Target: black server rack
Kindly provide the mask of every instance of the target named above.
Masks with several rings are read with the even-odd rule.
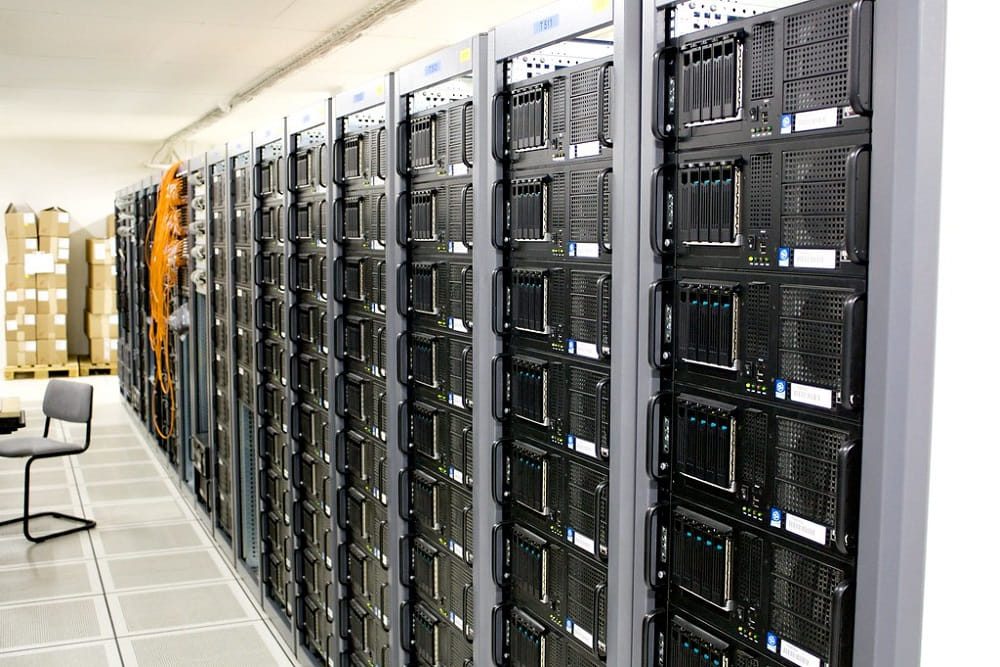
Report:
[[[710,27],[666,39],[673,27],[670,8],[658,12],[663,49],[657,54],[655,126],[668,158],[654,176],[652,242],[667,269],[650,293],[654,334],[650,358],[660,367],[663,390],[650,404],[648,468],[660,487],[660,502],[647,516],[646,576],[658,593],[661,609],[647,619],[647,662],[654,665],[730,664],[847,667],[852,661],[865,351],[871,104],[872,2],[816,0],[746,18],[711,21]]]
[[[290,228],[286,194],[288,188],[285,123],[281,121],[273,126],[254,132],[252,138],[251,185],[253,213],[253,245],[252,250],[255,311],[255,328],[253,341],[236,340],[238,357],[245,360],[248,354],[253,354],[256,370],[256,427],[260,466],[260,500],[262,556],[261,571],[265,599],[272,603],[290,627],[295,617],[293,503],[289,402],[288,315],[289,258],[287,245]]]
[[[209,377],[210,371],[208,339],[210,325],[208,280],[209,272],[207,167],[204,154],[188,161],[186,171],[187,186],[186,201],[188,220],[186,271],[188,279],[183,284],[187,291],[186,306],[190,323],[180,337],[182,357],[186,357],[186,363],[182,362],[178,382],[185,400],[179,401],[176,409],[187,417],[178,420],[182,427],[180,433],[185,454],[185,478],[194,491],[197,500],[210,519],[217,511],[214,502],[216,479],[211,429]]]
[[[236,442],[234,420],[235,406],[233,380],[234,294],[231,265],[233,236],[229,222],[227,162],[225,148],[219,148],[209,152],[206,158],[205,177],[206,186],[207,294],[207,320],[208,330],[205,336],[207,346],[209,415],[208,436],[212,458],[209,464],[211,478],[215,479],[213,503],[216,529],[231,546],[237,535],[234,525],[236,514],[238,491],[234,467],[237,458],[235,448]]]
[[[495,659],[503,665],[565,664],[600,665],[607,655],[609,463],[615,448],[611,440],[611,215],[613,64],[610,56],[579,58],[565,66],[544,70],[545,58],[529,59],[527,77],[518,76],[512,61],[505,66],[506,86],[496,101],[495,156],[504,158],[505,178],[496,195],[495,240],[506,247],[506,263],[495,282],[493,327],[506,338],[506,353],[494,366],[496,413],[506,421],[504,439],[494,447],[494,495],[505,504],[506,521],[495,529],[493,562],[495,583],[505,588],[508,607],[493,622],[502,641]]]
[[[472,408],[473,404],[472,321],[473,302],[471,249],[473,224],[473,108],[470,80],[463,76],[403,96],[406,115],[399,133],[399,170],[406,182],[397,216],[396,241],[408,251],[408,262],[400,268],[399,310],[406,316],[407,330],[401,342],[399,369],[408,392],[400,426],[399,440],[411,463],[400,487],[400,510],[410,526],[402,549],[401,579],[409,591],[402,642],[416,665],[469,664],[475,632],[473,612]]]
[[[133,320],[131,316],[133,283],[132,269],[129,262],[132,240],[134,234],[136,210],[134,189],[130,187],[116,193],[115,206],[116,254],[116,295],[118,307],[119,339],[119,361],[118,374],[120,391],[124,399],[134,410],[136,406],[133,397]]]
[[[388,665],[391,648],[389,555],[392,549],[389,537],[387,363],[390,342],[386,333],[388,269],[386,263],[388,205],[385,182],[389,176],[389,141],[384,104],[335,118],[332,178],[339,194],[333,202],[332,231],[334,242],[332,272],[334,309],[331,343],[338,373],[334,380],[333,407],[339,423],[334,453],[339,474],[336,521],[345,538],[339,545],[337,576],[344,592],[339,603],[339,633],[345,648],[341,663],[374,666]]]
[[[225,211],[212,214],[215,220],[223,223],[230,242],[215,244],[215,249],[223,245],[232,253],[224,265],[229,277],[222,279],[232,291],[229,336],[226,342],[231,368],[228,376],[233,397],[232,435],[239,500],[235,520],[239,527],[238,557],[254,577],[260,576],[261,546],[265,524],[261,516],[262,504],[260,498],[262,483],[260,470],[266,451],[272,456],[281,456],[280,448],[267,448],[269,441],[264,432],[258,440],[256,355],[257,328],[266,322],[272,323],[279,313],[265,313],[263,300],[258,298],[255,258],[258,231],[263,212],[259,212],[254,195],[255,169],[253,159],[252,140],[249,136],[227,144],[224,167],[217,166],[215,188],[225,183]]]
[[[293,482],[295,496],[296,568],[298,588],[298,628],[302,643],[319,662],[332,665],[338,653],[333,623],[337,597],[333,573],[336,551],[332,515],[332,440],[329,434],[329,383],[328,379],[329,329],[327,325],[329,289],[329,221],[332,161],[328,105],[289,116],[286,175],[289,198],[287,220],[290,257],[288,264],[291,424]]]

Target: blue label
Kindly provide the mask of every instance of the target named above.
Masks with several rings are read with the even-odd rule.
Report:
[[[575,449],[575,436],[571,434],[569,434],[566,438],[566,442],[568,447],[572,449]]]
[[[451,252],[449,253],[454,252],[454,243],[453,241],[449,241],[448,244],[448,251]]]
[[[780,247],[778,250],[778,260],[779,266],[783,267],[787,267],[790,265],[791,253],[790,249],[786,247]]]
[[[571,339],[570,339],[567,344],[567,348],[569,353],[571,354],[575,354],[576,352],[576,344],[575,340]]]
[[[559,15],[555,14],[535,22],[533,25],[533,31],[536,35],[556,28],[559,24]]]
[[[774,633],[768,632],[766,640],[767,649],[772,652],[777,652],[778,644],[778,637]]]
[[[568,541],[572,542],[574,541],[575,533],[574,529],[570,527],[569,526],[566,530],[566,536]]]
[[[448,322],[449,329],[450,328],[454,328],[454,318],[449,317]]]
[[[568,254],[571,256],[576,256],[577,243],[573,242],[569,242],[571,243],[568,243]]]
[[[354,94],[353,99],[354,102],[358,102],[362,101],[365,97],[365,93],[363,91],[358,93]]]
[[[436,61],[425,66],[424,71],[424,75],[427,76],[433,75],[441,70],[441,61]]]
[[[565,621],[565,628],[567,632],[572,633],[574,625],[574,624],[571,618],[567,617]]]
[[[793,116],[790,114],[783,114],[781,120],[781,128],[780,130],[781,134],[789,134],[792,132],[793,120]]]
[[[455,469],[452,465],[452,467],[449,467],[449,476],[453,478],[454,478],[455,474]]]
[[[455,543],[453,539],[449,541],[449,549],[453,551],[454,551],[455,545]]]
[[[787,383],[782,379],[775,379],[775,398],[783,400],[786,398],[787,387]]]
[[[783,521],[783,514],[781,510],[776,508],[771,508],[770,513],[770,525],[773,527],[781,528]]]

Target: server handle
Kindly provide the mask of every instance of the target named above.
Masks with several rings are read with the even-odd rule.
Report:
[[[510,603],[505,603],[493,607],[491,622],[492,627],[491,646],[494,665],[505,665],[509,652],[504,640],[506,627],[505,611]]]
[[[408,455],[412,449],[412,445],[410,437],[410,426],[409,403],[406,401],[401,401],[398,406],[397,411],[397,417],[399,426],[397,440],[397,446],[404,455]]]
[[[345,542],[340,544],[337,549],[338,569],[338,581],[343,586],[349,586],[351,582],[350,571],[349,551],[349,544]]]
[[[508,318],[509,306],[506,296],[506,290],[504,284],[504,274],[503,269],[494,269],[492,277],[492,292],[493,310],[492,327],[494,332],[498,335],[503,335],[509,328]]]
[[[398,477],[399,493],[397,500],[397,510],[401,518],[405,521],[410,521],[413,515],[412,506],[412,488],[411,484],[412,480],[408,469],[403,469],[399,471]]]
[[[405,246],[412,240],[410,232],[410,222],[409,217],[411,204],[411,200],[409,192],[402,192],[397,196],[396,203],[396,242],[401,246]]]
[[[396,304],[397,312],[404,318],[408,316],[411,309],[409,295],[409,266],[408,262],[403,262],[396,268]]]
[[[656,168],[652,173],[652,202],[650,232],[650,244],[653,252],[661,256],[665,256],[669,254],[673,244],[668,232],[667,207],[667,192],[673,188],[673,167],[662,166]]]
[[[396,340],[397,364],[397,380],[400,384],[407,385],[412,379],[412,375],[410,372],[410,359],[409,355],[410,335],[407,330],[398,334]]]
[[[872,57],[871,44],[866,42],[865,36],[871,34],[873,18],[873,5],[871,0],[856,0],[851,9],[851,19],[849,31],[850,38],[851,60],[854,65],[848,72],[848,89],[851,108],[859,115],[868,115],[872,113],[871,97]]]
[[[831,630],[830,665],[840,665],[844,646],[843,635],[846,624],[845,614],[854,607],[853,598],[853,588],[850,581],[845,580],[840,582],[833,591],[831,607]]]
[[[598,138],[601,145],[607,148],[613,148],[613,142],[608,135],[609,125],[606,117],[609,111],[606,107],[604,92],[608,82],[608,74],[613,67],[613,62],[606,62],[601,67],[599,71],[598,92]]]
[[[399,176],[405,177],[409,175],[410,149],[410,124],[408,119],[397,124],[396,131],[397,150],[396,157],[396,171]]]
[[[497,586],[504,587],[508,586],[510,582],[510,576],[504,566],[506,559],[506,537],[505,532],[509,524],[505,522],[495,524],[492,530],[492,546],[493,550],[492,567],[492,573],[494,582]]]
[[[462,406],[469,410],[473,407],[468,379],[470,363],[470,359],[472,352],[472,346],[466,346],[463,350],[461,358],[462,379],[461,383],[462,391]]]
[[[864,295],[854,294],[845,301],[844,308],[844,341],[842,351],[841,403],[851,411],[860,408],[862,402],[863,386],[863,367],[864,363],[863,354],[865,342],[865,314],[866,300]]]
[[[461,307],[461,317],[462,323],[467,330],[472,330],[473,326],[472,320],[469,318],[468,307],[468,300],[465,298],[468,291],[469,280],[472,275],[473,266],[470,264],[463,267],[461,274],[461,284],[462,288]]]
[[[845,235],[846,252],[850,261],[856,264],[862,264],[867,261],[868,247],[868,215],[870,192],[870,146],[857,146],[847,157],[847,197]]]
[[[666,617],[667,613],[665,609],[657,609],[648,613],[643,619],[642,625],[643,667],[667,667],[667,653],[661,654],[657,647],[661,641],[657,639],[665,634],[657,628]],[[669,650],[664,644],[664,650]]]
[[[654,83],[654,94],[653,133],[656,138],[661,141],[670,141],[674,138],[675,129],[669,120],[669,113],[667,96],[668,86],[668,70],[673,60],[675,51],[671,46],[655,52],[653,61]]]
[[[493,357],[491,365],[492,369],[493,396],[492,407],[493,416],[496,420],[501,421],[505,420],[508,412],[504,404],[506,381],[504,367],[504,356],[499,354]]]
[[[835,546],[840,553],[847,555],[851,547],[850,531],[852,527],[853,519],[857,506],[857,494],[858,490],[856,473],[860,446],[857,441],[851,441],[841,446],[838,452],[837,462],[838,470],[837,484],[836,535]]]
[[[605,443],[602,434],[602,425],[604,420],[607,415],[604,406],[607,396],[607,389],[610,383],[610,378],[603,378],[596,384],[595,399],[595,442],[597,446],[597,454],[601,459],[606,460],[610,458],[610,447],[609,443]]]
[[[342,374],[335,376],[334,385],[334,410],[336,415],[341,418],[346,418],[346,377]]]
[[[469,217],[467,213],[469,196],[473,188],[472,184],[466,184],[463,188],[461,194],[461,211],[460,224],[462,243],[468,247],[472,247],[473,243],[469,238]]]
[[[611,355],[611,351],[610,330],[608,336],[608,340],[605,340],[604,331],[606,320],[606,315],[604,305],[605,298],[608,296],[607,289],[607,285],[611,279],[611,274],[603,274],[597,281],[597,319],[596,323],[597,337],[597,352],[601,359],[610,359]]]
[[[385,126],[381,126],[376,133],[376,160],[375,171],[377,178],[384,181],[386,177],[386,174],[383,167],[383,162],[382,139],[387,133]]]
[[[669,584],[668,570],[665,562],[660,557],[660,537],[663,527],[663,519],[660,515],[670,507],[663,505],[657,505],[647,510],[645,521],[645,545],[644,574],[647,584],[652,588],[660,589]]]
[[[613,168],[606,168],[599,174],[597,184],[597,224],[599,240],[599,244],[602,251],[609,254],[612,253],[612,242],[613,226],[606,218],[604,211],[604,201],[608,191],[608,178],[613,172]]]
[[[348,487],[342,487],[338,492],[337,515],[337,522],[339,527],[343,530],[349,530],[350,528],[347,506],[348,498]]]
[[[473,107],[473,101],[468,101],[463,105],[462,110],[461,137],[462,146],[461,153],[461,159],[463,164],[468,168],[472,168],[473,164],[467,150],[468,138],[468,124],[467,119],[469,115],[467,112]]]
[[[334,201],[333,208],[333,235],[335,243],[342,244],[346,243],[346,206],[343,198],[338,198]]]
[[[413,631],[412,608],[414,604],[412,600],[408,600],[400,604],[401,646],[406,653],[410,653],[413,651],[415,644],[413,636]]]
[[[595,496],[595,515],[598,519],[597,525],[599,526],[602,518],[607,519],[608,512],[606,508],[608,497],[609,482],[602,482],[596,487]],[[608,558],[608,553],[607,544],[601,544],[601,535],[595,535],[597,552],[596,554],[603,562],[607,562]],[[598,527],[594,532],[600,532]]]
[[[648,291],[649,297],[648,361],[653,368],[663,371],[667,368],[671,359],[671,353],[668,346],[664,344],[666,333],[664,329],[665,312],[669,306],[666,302],[665,294],[670,284],[668,280],[658,280],[651,284]]]
[[[344,315],[338,315],[334,320],[333,335],[334,351],[334,356],[338,361],[342,361],[346,358],[345,339],[345,326]]]
[[[507,106],[508,102],[508,98],[506,94],[501,92],[495,95],[492,102],[493,110],[493,139],[491,148],[493,157],[496,161],[501,162],[505,159],[506,147]]]
[[[502,181],[496,181],[493,186],[493,218],[492,243],[495,248],[502,249],[506,246],[508,240],[507,235],[507,205],[504,196],[504,187]]]
[[[333,171],[331,179],[334,184],[338,186],[343,187],[345,183],[344,152],[344,143],[342,139],[337,139],[334,141],[333,154]]]
[[[663,404],[670,395],[664,392],[657,394],[650,398],[647,404],[646,418],[647,446],[647,472],[654,479],[661,482],[668,480],[670,470],[669,459],[666,454],[664,445],[669,443],[662,443]]]
[[[492,446],[492,493],[494,501],[499,504],[502,504],[509,501],[510,493],[505,484],[506,472],[506,454],[503,440],[496,440]]]
[[[410,588],[414,582],[413,567],[413,537],[410,535],[402,535],[399,540],[400,560],[399,574],[400,584],[406,588]]]
[[[332,268],[333,284],[333,299],[339,303],[343,303],[346,299],[345,272],[344,260],[342,256],[334,257]]]

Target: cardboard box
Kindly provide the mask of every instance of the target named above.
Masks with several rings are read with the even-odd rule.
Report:
[[[8,290],[5,293],[5,311],[8,316],[19,314],[35,314],[37,311],[37,304],[36,300],[37,292],[35,288]]]
[[[64,289],[68,288],[67,263],[56,263],[53,267],[54,271],[49,273],[38,273],[35,277],[37,289]]]
[[[39,365],[53,366],[60,365],[64,365],[68,363],[68,353],[67,340],[64,338],[53,340],[41,340],[37,341],[36,362]]]
[[[46,208],[39,212],[38,217],[38,236],[64,237],[69,238],[70,214],[58,206]]]
[[[106,234],[107,238],[116,238],[117,234],[117,229],[116,216],[113,214],[107,216],[106,221]]]
[[[86,244],[86,260],[88,264],[116,264],[116,245],[114,239],[87,239]]]
[[[100,339],[104,338],[117,339],[119,336],[119,315],[116,313],[112,314],[92,313],[88,311],[85,315],[85,333],[90,338]]]
[[[35,213],[29,209],[18,208],[14,204],[10,204],[5,211],[5,231],[8,239],[36,238],[38,234],[37,223]]]
[[[99,364],[117,364],[118,356],[118,339],[100,339],[92,338],[90,341],[90,359],[92,363]]]
[[[6,363],[8,367],[15,366],[34,366],[36,363],[37,341],[24,341],[22,342],[7,342],[6,349]]]
[[[38,240],[34,237],[29,238],[13,238],[7,240],[8,254],[7,264],[16,264],[25,265],[27,256],[38,252]]]
[[[110,314],[117,313],[116,294],[115,290],[105,290],[87,289],[87,312],[99,314]]]
[[[117,264],[93,264],[88,266],[88,285],[90,289],[101,290],[108,289],[113,290],[117,289]]]
[[[37,339],[37,315],[28,313],[29,314],[21,314],[11,315],[7,317],[5,322],[6,338],[7,341],[29,341]]]
[[[64,314],[68,312],[67,301],[68,292],[66,288],[56,288],[54,289],[38,289],[36,300],[37,307],[36,314]]]
[[[35,315],[36,331],[37,340],[45,340],[66,339],[68,335],[67,320],[67,316],[64,312],[57,314],[43,314]]]
[[[70,241],[68,237],[47,236],[39,236],[38,241],[38,248],[40,252],[49,254],[53,256],[56,262],[70,262]]]
[[[37,287],[35,276],[26,274],[24,264],[8,264],[6,268],[6,286],[7,290],[15,290],[32,289]]]

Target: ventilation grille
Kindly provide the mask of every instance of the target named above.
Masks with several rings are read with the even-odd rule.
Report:
[[[750,409],[744,411],[741,418],[741,433],[740,444],[743,451],[741,473],[741,478],[744,482],[763,487],[765,481],[766,455],[766,449],[768,445],[768,418],[765,412]]]
[[[763,539],[748,533],[741,533],[738,542],[739,566],[738,598],[742,602],[752,607],[759,607],[761,599],[761,584],[763,572]]]
[[[843,321],[843,306],[848,293],[843,290],[801,287],[782,287],[780,346],[780,364],[782,377],[791,381],[828,388],[839,387],[842,371]]]
[[[755,229],[770,229],[772,222],[772,191],[771,187],[773,176],[773,156],[768,154],[751,155],[750,164],[749,187],[749,222],[751,227]]]
[[[752,64],[751,87],[751,99],[756,100],[767,99],[774,95],[774,37],[775,27],[773,23],[764,23],[753,26],[751,42],[751,58]]]
[[[775,489],[778,505],[787,511],[832,528],[837,524],[837,493],[840,482],[838,475],[838,456],[841,446],[847,442],[848,433],[821,426],[779,417],[777,421],[778,434]]]
[[[599,105],[598,96],[598,86],[599,72],[597,68],[573,73],[571,80],[570,121],[569,144],[578,144],[597,140],[599,127],[598,116]]]
[[[829,662],[832,642],[831,629],[833,618],[833,591],[845,579],[843,571],[795,553],[779,546],[774,546],[771,591],[771,620],[772,630],[785,639]]]
[[[752,283],[746,286],[743,306],[742,323],[745,356],[749,360],[766,360],[768,356],[770,337],[770,285],[763,283]]]

